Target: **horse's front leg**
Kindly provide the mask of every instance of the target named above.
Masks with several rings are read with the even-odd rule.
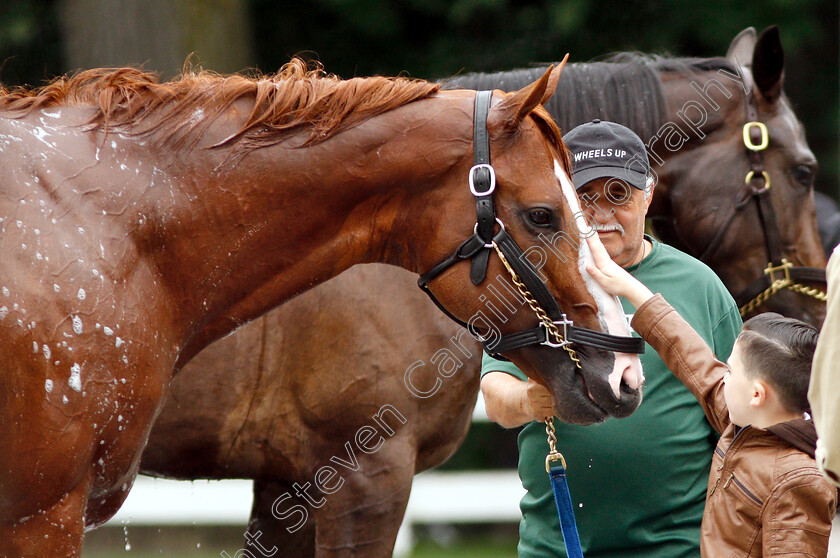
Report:
[[[250,521],[245,536],[244,548],[254,556],[301,558],[310,558],[315,555],[315,519],[307,514],[306,521],[301,513],[281,511],[280,505],[288,499],[283,496],[294,494],[294,487],[289,483],[254,480],[253,490],[254,496]],[[288,504],[281,508],[291,508]],[[301,522],[299,527],[297,522]]]
[[[315,510],[316,542],[315,558],[382,558],[391,557],[410,494],[415,467],[416,450],[407,443],[402,443],[399,436],[387,441],[377,453],[360,458],[360,469],[344,476],[345,483],[336,493],[322,496],[328,501],[321,507]]]
[[[0,523],[0,558],[42,558],[46,557],[77,558],[81,556],[84,534],[84,518],[88,497],[90,474],[83,481],[52,505],[40,510],[28,517]]]

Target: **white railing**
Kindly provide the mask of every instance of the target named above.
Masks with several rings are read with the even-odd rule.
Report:
[[[415,477],[407,509],[397,540],[394,556],[408,555],[414,544],[413,528],[415,524],[492,523],[518,522],[520,518],[518,503],[524,494],[517,472],[513,470],[497,471],[431,472],[421,473]]]
[[[515,470],[495,471],[443,472],[428,471],[415,477],[403,524],[400,530],[395,555],[407,554],[413,546],[413,526],[418,524],[447,523],[514,522],[519,520],[518,501],[524,493]],[[117,514],[108,522],[107,526],[142,525],[241,525],[244,529],[247,524],[252,501],[252,482],[244,480],[206,481],[176,481],[139,476],[126,501]],[[480,393],[473,415],[473,422],[488,422]]]
[[[498,471],[444,472],[424,472],[415,477],[404,520],[400,530],[394,556],[408,555],[414,544],[413,528],[416,524],[445,523],[518,522],[519,518],[518,502],[524,493],[515,469]],[[243,480],[209,481],[176,481],[140,476],[123,506],[106,526],[145,525],[240,525],[245,530],[250,512],[252,497],[252,482]]]
[[[518,503],[524,492],[515,469],[494,471],[437,472],[429,471],[415,476],[404,520],[399,533],[394,556],[407,556],[414,545],[413,527],[418,524],[447,523],[518,522],[520,517]],[[252,482],[243,480],[209,481],[175,481],[139,476],[123,507],[106,526],[141,525],[241,525],[244,531],[248,521],[252,499]],[[829,550],[828,558],[840,558],[840,520],[835,519]],[[488,422],[480,394],[473,416],[473,422]]]

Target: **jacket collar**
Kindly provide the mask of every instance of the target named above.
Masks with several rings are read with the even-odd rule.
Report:
[[[766,430],[801,451],[802,451],[814,459],[817,437],[816,429],[812,420],[802,418],[775,424],[766,428]]]

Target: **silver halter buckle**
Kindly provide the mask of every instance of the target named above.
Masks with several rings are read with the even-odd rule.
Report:
[[[572,326],[573,322],[567,319],[566,314],[561,314],[562,318],[561,320],[554,321],[551,323],[562,327],[562,331],[563,341],[559,343],[553,342],[551,340],[551,333],[544,322],[540,322],[539,327],[542,327],[546,329],[546,340],[539,344],[555,348],[561,348],[571,344],[568,340],[568,326]]]
[[[476,164],[469,170],[469,187],[472,194],[476,197],[486,196],[490,195],[494,192],[496,184],[496,178],[494,168],[489,164]],[[486,169],[489,171],[490,179],[490,185],[487,191],[481,192],[476,191],[474,179],[475,179],[475,172],[481,169]]]

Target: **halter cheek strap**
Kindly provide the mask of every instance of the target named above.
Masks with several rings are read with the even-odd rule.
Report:
[[[759,121],[757,101],[754,91],[750,90],[745,102],[746,122],[743,127],[743,143],[750,161],[750,169],[745,178],[745,188],[737,194],[733,210],[703,251],[696,257],[706,263],[718,248],[735,217],[753,201],[755,202],[769,260],[763,274],[734,297],[742,316],[749,314],[781,289],[790,289],[823,301],[827,300],[825,292],[799,284],[798,281],[826,283],[825,269],[794,265],[784,258],[778,224],[770,196],[771,179],[763,164],[763,152],[769,144],[769,135],[766,125]]]
[[[496,223],[496,214],[492,196],[496,185],[495,172],[490,163],[489,149],[481,149],[477,146],[489,145],[489,138],[487,126],[474,125],[474,166],[470,169],[469,178],[469,184],[471,192],[476,198],[476,206],[477,222],[474,235],[484,242],[485,248],[492,240]],[[472,259],[470,276],[474,285],[480,285],[485,280],[490,253],[489,248],[477,252]],[[477,93],[475,103],[475,114],[488,114],[492,91],[482,91]]]
[[[471,260],[470,278],[476,286],[485,280],[491,251],[496,251],[513,276],[521,282],[521,289],[532,298],[532,308],[539,309],[545,316],[538,327],[482,342],[488,354],[499,357],[500,353],[535,344],[560,347],[575,343],[603,350],[640,354],[644,352],[644,341],[640,338],[618,336],[574,326],[558,306],[556,301],[518,245],[506,232],[503,224],[496,216],[493,196],[496,186],[495,172],[490,163],[489,137],[487,129],[487,119],[492,91],[481,91],[476,94],[474,124],[474,164],[469,173],[469,187],[476,200],[477,221],[472,235],[459,245],[453,254],[439,263],[419,278],[418,285],[445,314],[457,323],[469,329],[469,325],[451,314],[437,299],[429,288],[428,283],[460,260]],[[500,231],[494,232],[498,223]]]

